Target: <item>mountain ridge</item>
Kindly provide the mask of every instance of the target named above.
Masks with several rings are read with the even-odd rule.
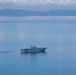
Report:
[[[1,9],[0,12],[0,16],[76,16],[76,10],[56,10],[42,11],[29,11],[21,9]]]

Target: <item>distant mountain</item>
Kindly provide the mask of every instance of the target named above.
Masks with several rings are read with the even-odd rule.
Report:
[[[43,4],[37,4],[39,5],[35,4],[33,5],[23,3],[25,4],[14,3],[12,0],[10,0],[8,2],[5,0],[5,3],[4,1],[0,2],[0,9],[21,9],[29,11],[49,11],[50,9],[53,10],[76,10],[76,4],[55,4],[51,3]]]
[[[60,5],[54,4],[50,4],[49,2],[48,7],[49,5],[50,9],[59,10],[76,10],[76,5],[74,4],[58,4]]]
[[[28,11],[20,9],[3,9],[1,10],[0,11],[0,16],[76,16],[76,10],[57,10],[43,11]]]

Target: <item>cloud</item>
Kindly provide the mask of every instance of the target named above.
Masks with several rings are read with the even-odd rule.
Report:
[[[76,1],[74,0],[48,0],[46,1],[51,3],[58,4],[72,4],[76,3]]]
[[[44,4],[48,3],[61,4],[72,4],[76,3],[76,0],[0,0],[1,3],[2,1],[5,2],[10,2],[19,3],[32,4]]]

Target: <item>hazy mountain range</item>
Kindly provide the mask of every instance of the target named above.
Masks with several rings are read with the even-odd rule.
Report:
[[[44,4],[35,4],[37,5],[33,4],[34,5],[28,4],[21,4],[15,3],[11,1],[7,2],[0,2],[0,9],[22,9],[27,10],[38,11],[42,11],[55,10],[76,10],[76,4],[54,4],[50,3]]]
[[[31,0],[26,0],[26,1],[28,1],[30,4],[29,4],[27,2],[25,3],[25,2],[21,2],[21,3],[19,1],[25,1],[25,0],[19,0],[19,1],[18,0],[15,0],[13,1],[13,0],[2,0],[2,1],[0,1],[0,16],[52,16],[52,15],[56,15],[56,16],[59,15],[61,16],[64,15],[64,16],[76,16],[76,3],[75,2],[73,3],[72,0],[60,0],[61,3],[60,4],[55,3],[54,1],[57,1],[57,0],[54,0],[54,1],[53,0],[46,0],[46,4],[44,4],[42,3],[42,4],[32,4],[29,1],[31,1]],[[15,2],[15,1],[18,1],[18,2]],[[54,2],[54,3],[51,3],[51,2]],[[70,3],[68,3],[69,1]],[[65,4],[66,2],[67,4]],[[38,0],[35,0],[38,1]],[[48,1],[51,1],[51,2]],[[62,3],[62,2],[64,2]],[[45,0],[44,0],[45,1]],[[74,1],[74,0],[73,0]],[[37,3],[37,2],[36,2]],[[72,2],[72,3],[71,2]]]
[[[28,11],[21,9],[3,9],[1,10],[0,11],[0,16],[76,16],[76,10],[56,10],[42,11]]]

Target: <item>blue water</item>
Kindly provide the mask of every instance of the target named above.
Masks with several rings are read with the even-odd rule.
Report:
[[[76,17],[69,16],[62,17],[64,16],[58,17],[40,17],[34,16],[36,17],[0,17],[0,75],[76,75]],[[31,46],[31,45],[35,45],[39,47],[47,47],[46,52],[42,53],[33,53],[21,54],[20,51],[21,48],[27,48]]]

